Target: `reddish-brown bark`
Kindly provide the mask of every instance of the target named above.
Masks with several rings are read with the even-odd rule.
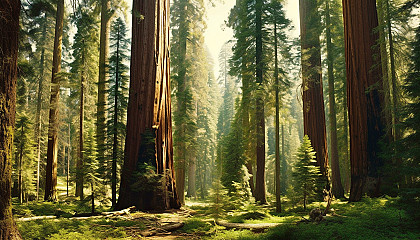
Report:
[[[58,75],[61,70],[61,61],[62,39],[63,30],[64,8],[64,0],[58,0],[57,3],[56,20],[54,44],[51,89],[49,118],[48,141],[47,153],[46,176],[46,180],[44,200],[48,200],[57,201],[57,195],[56,188],[57,182],[57,175],[58,135],[59,118],[58,120],[59,100],[60,78]]]
[[[339,163],[338,150],[337,127],[335,100],[335,88],[334,63],[335,57],[334,57],[332,41],[331,36],[331,29],[330,4],[330,0],[326,0],[326,6],[325,13],[326,29],[327,53],[328,77],[328,85],[329,107],[330,137],[330,150],[331,172],[332,191],[333,195],[337,198],[344,198],[344,191],[341,180],[340,167]]]
[[[130,89],[128,109],[127,132],[124,164],[121,179],[120,193],[116,209],[123,209],[133,205],[142,210],[161,210],[181,207],[176,193],[173,160],[171,109],[170,86],[169,45],[169,0],[134,0],[133,7],[133,19],[131,67]],[[139,182],[138,166],[148,162],[145,158],[146,153],[154,152],[153,166],[156,170],[153,174],[158,174],[162,180],[159,186],[152,190],[142,190],[146,182]],[[146,134],[154,136],[151,143],[146,141]],[[141,189],[132,187],[137,184]]]
[[[2,0],[0,3],[0,90],[0,240],[8,240],[21,239],[12,215],[11,186],[13,136],[15,121],[16,88],[17,72],[18,40],[19,25],[20,5],[20,0]]]
[[[321,169],[322,174],[326,176],[328,167],[328,155],[326,135],[325,117],[323,95],[321,71],[321,53],[319,36],[320,32],[319,30],[320,20],[318,14],[317,1],[309,0],[300,0],[299,3],[300,21],[302,61],[303,96],[304,134],[309,137],[316,152],[316,160]]]
[[[379,34],[373,30],[378,26],[378,20],[375,0],[343,0],[343,9],[345,36],[346,66],[347,74],[347,88],[350,137],[351,186],[350,193],[350,201],[356,201],[360,200],[363,194],[367,193],[371,196],[375,196],[379,194],[379,190],[380,178],[378,168],[382,165],[382,161],[378,154],[380,149],[379,142],[384,134],[384,129],[383,120],[381,116],[384,99],[381,94],[382,88],[382,77],[381,62],[379,48],[375,47]]]

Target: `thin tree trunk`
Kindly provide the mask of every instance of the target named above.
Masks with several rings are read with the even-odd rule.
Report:
[[[105,164],[105,143],[106,123],[106,119],[105,115],[107,102],[106,101],[106,88],[107,70],[109,47],[110,17],[111,19],[110,12],[111,12],[109,0],[101,0],[101,16],[100,39],[99,67],[98,84],[98,92],[97,113],[96,134],[98,150],[98,160],[101,164]]]
[[[64,7],[64,0],[58,0],[57,4],[55,32],[53,56],[52,76],[51,85],[51,93],[50,104],[49,119],[48,140],[46,174],[46,182],[44,200],[57,201],[57,193],[56,189],[57,181],[57,152],[59,120],[59,102],[60,80],[59,74],[61,70],[61,61],[62,39],[63,29]]]
[[[78,156],[76,164],[76,197],[80,197],[80,200],[83,200],[84,196],[83,190],[84,180],[84,173],[83,175],[84,167],[84,112],[84,108],[85,100],[84,102],[85,79],[85,69],[84,71],[85,62],[84,49],[82,51],[82,60],[81,58],[82,65],[80,85],[80,99],[79,122],[79,147]],[[85,47],[83,42],[83,48]]]
[[[395,54],[393,38],[392,31],[390,11],[390,5],[389,0],[385,0],[386,8],[386,20],[388,33],[389,47],[390,64],[391,70],[391,74],[392,96],[392,105],[394,133],[393,135],[394,137],[394,141],[398,141],[401,137],[402,134],[399,128],[400,121],[399,120],[399,115],[398,111],[399,107],[399,102],[397,82],[397,78],[395,66]]]
[[[66,178],[67,188],[66,195],[69,196],[69,186],[70,168],[71,150],[71,126],[69,121],[68,126],[68,138],[67,155],[67,173]]]
[[[22,177],[22,171],[23,153],[23,142],[20,142],[20,146],[18,158],[17,164],[18,170],[18,199],[20,204],[24,203],[23,202],[23,189],[22,184],[23,186]],[[23,136],[24,130],[23,125],[22,123],[21,130],[21,136]]]
[[[327,177],[328,175],[328,155],[326,134],[325,117],[322,85],[321,68],[321,51],[319,37],[320,33],[319,29],[320,21],[318,13],[317,1],[309,0],[300,0],[299,5],[300,21],[302,61],[303,96],[304,133],[311,141],[316,154],[316,159],[323,175]]]
[[[281,142],[282,140],[281,161],[282,159],[281,168],[281,178],[283,183],[281,186],[281,192],[284,194],[286,194],[287,178],[287,165],[285,153],[285,143],[284,130],[284,126],[282,123],[281,128],[281,133],[282,137]]]
[[[345,188],[347,193],[350,191],[351,181],[350,163],[349,142],[349,127],[348,118],[347,99],[347,95],[345,92],[343,95],[343,126],[344,136],[345,156],[344,154],[345,160],[345,164],[346,168],[345,175]],[[347,84],[345,79],[344,82],[344,89],[347,89]]]
[[[330,8],[329,1],[331,0],[326,0],[326,10],[325,14],[326,24],[327,51],[328,73],[328,83],[329,105],[330,139],[331,164],[332,186],[332,191],[333,195],[337,198],[344,198],[344,191],[341,180],[340,167],[339,162],[338,151],[337,128],[337,124],[335,104],[335,88],[334,84],[335,80],[334,75],[334,56],[333,47],[331,39],[331,29]]]
[[[118,110],[119,112],[118,105],[119,82],[119,75],[118,77],[119,69],[119,54],[120,32],[120,27],[118,24],[117,35],[116,59],[115,80],[115,86],[114,107],[114,111],[113,128],[114,126],[113,133],[113,148],[112,171],[111,184],[112,184],[111,188],[112,192],[112,205],[113,209],[116,205],[117,177],[117,168],[118,146]]]
[[[381,116],[383,106],[382,85],[382,75],[380,53],[378,48],[374,47],[380,35],[373,30],[378,26],[378,20],[375,0],[343,0],[344,21],[346,54],[347,86],[348,105],[350,134],[350,142],[351,180],[350,201],[359,201],[366,191],[370,196],[378,196],[380,184],[380,176],[379,169],[382,165],[383,161],[379,156],[380,147],[379,142],[384,135],[384,129],[383,120]]]
[[[120,193],[116,209],[123,209],[134,205],[141,210],[162,210],[172,208],[177,208],[181,206],[177,195],[174,178],[172,134],[170,77],[169,54],[169,0],[134,0],[133,11],[138,13],[145,18],[140,20],[138,14],[133,14],[133,23],[132,35],[130,87],[127,123],[127,132],[124,164],[121,178]],[[161,176],[159,185],[150,191],[144,190],[146,182],[133,182],[133,176],[135,172],[142,174],[137,167],[148,163],[156,169],[155,174]],[[143,187],[138,190],[133,189],[133,184],[138,184]],[[145,158],[152,151],[155,151],[152,159]],[[145,136],[150,137],[145,140]]]
[[[18,231],[12,215],[11,186],[12,182],[11,178],[12,170],[12,166],[13,136],[15,121],[16,93],[17,68],[18,46],[19,19],[20,11],[20,0],[11,0],[7,1],[0,1],[0,83],[0,193],[0,240],[13,240],[22,239]]]
[[[91,210],[92,216],[95,212],[95,202],[94,187],[92,181],[91,184]]]
[[[196,167],[196,157],[192,156],[190,159],[189,163],[188,176],[188,183],[187,196],[189,197],[196,198]]]
[[[392,115],[392,105],[390,93],[389,79],[388,74],[388,56],[385,30],[386,26],[386,22],[384,18],[386,16],[384,10],[385,12],[385,7],[384,0],[379,0],[377,5],[378,5],[377,9],[378,13],[378,23],[380,27],[379,30],[379,41],[381,56],[381,62],[383,81],[384,96],[385,106],[391,106],[384,108],[384,112],[386,128],[387,136],[389,139],[393,139],[392,132],[392,127],[393,129],[392,122],[393,122]]]
[[[41,116],[42,105],[43,99],[42,100],[43,90],[44,75],[45,51],[45,46],[44,46],[47,33],[46,27],[47,23],[47,18],[45,15],[45,20],[43,23],[43,30],[42,35],[43,33],[41,49],[40,68],[40,73],[38,85],[37,100],[37,107],[35,119],[35,133],[37,148],[36,152],[37,160],[37,170],[36,189],[36,193],[37,201],[39,201],[39,192],[40,174],[41,148],[41,131],[42,127]]]
[[[279,99],[279,87],[278,64],[278,55],[277,51],[278,46],[277,33],[277,26],[276,17],[274,17],[274,42],[275,64],[275,120],[275,184],[276,206],[276,212],[280,213],[282,211],[281,206],[281,187],[280,176],[281,172],[280,165],[280,138],[279,140],[280,128],[279,126],[280,122],[280,114],[279,110],[280,106]]]

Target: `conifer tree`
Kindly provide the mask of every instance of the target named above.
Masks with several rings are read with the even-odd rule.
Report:
[[[57,195],[56,188],[57,182],[57,164],[58,142],[58,136],[59,120],[58,122],[59,106],[60,76],[61,68],[62,42],[63,32],[64,8],[64,0],[58,0],[57,2],[54,46],[52,70],[50,103],[48,137],[47,157],[46,172],[46,182],[44,200],[57,201]]]
[[[128,51],[130,42],[126,35],[127,31],[124,21],[120,18],[117,18],[112,24],[110,41],[111,55],[109,61],[109,78],[108,83],[109,89],[108,91],[109,115],[107,123],[108,137],[108,146],[112,149],[111,158],[111,173],[110,178],[112,194],[112,206],[115,206],[116,202],[117,178],[117,173],[118,165],[122,164],[124,148],[121,143],[125,140],[126,122],[126,115],[128,100],[128,84],[129,78],[128,71],[129,69],[126,63],[129,59]]]
[[[75,15],[73,20],[77,27],[77,33],[75,34],[73,48],[73,56],[75,60],[71,64],[71,72],[73,75],[73,80],[80,83],[74,85],[81,90],[78,92],[79,102],[78,100],[79,108],[79,140],[78,155],[76,163],[76,195],[82,199],[84,196],[83,192],[84,180],[84,169],[83,165],[85,153],[84,148],[84,133],[91,127],[93,127],[92,122],[90,125],[85,123],[85,119],[91,119],[92,117],[91,112],[85,110],[85,106],[91,106],[94,102],[93,97],[95,92],[93,83],[96,81],[97,65],[94,64],[98,57],[98,51],[96,47],[98,36],[97,26],[95,22],[95,16],[86,4],[78,5],[78,13]]]
[[[293,177],[293,185],[297,193],[303,201],[304,209],[306,212],[306,205],[316,196],[318,191],[322,191],[323,184],[319,184],[323,181],[321,172],[319,166],[317,166],[316,155],[310,141],[309,137],[305,135],[296,155],[296,162],[294,166],[292,175]]]

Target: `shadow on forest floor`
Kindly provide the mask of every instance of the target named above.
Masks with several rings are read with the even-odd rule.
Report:
[[[227,212],[219,221],[233,223],[254,224],[277,223],[281,225],[256,233],[250,230],[227,229],[216,224],[211,214],[212,206],[209,202],[187,201],[186,207],[178,211],[157,214],[138,212],[133,213],[128,216],[100,217],[81,219],[68,218],[76,211],[89,210],[88,205],[83,209],[83,204],[77,201],[73,201],[54,203],[49,202],[31,203],[13,206],[15,217],[53,215],[59,218],[18,222],[19,229],[24,239],[81,239],[85,240],[94,239],[247,239],[420,239],[419,223],[401,207],[397,198],[384,197],[375,199],[365,198],[360,202],[354,203],[343,202],[338,200],[333,202],[331,213],[322,221],[318,223],[300,221],[303,217],[307,218],[308,212],[303,212],[301,208],[294,208],[284,203],[285,211],[278,214],[273,212],[274,208],[270,206],[254,206],[244,210]],[[163,231],[161,227],[167,224],[183,222],[183,227],[175,231]],[[308,209],[322,207],[324,203],[312,203]],[[148,231],[155,231],[154,236],[144,237]]]

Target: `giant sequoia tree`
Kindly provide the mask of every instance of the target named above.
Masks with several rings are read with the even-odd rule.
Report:
[[[321,53],[319,35],[320,37],[320,18],[318,12],[318,6],[317,1],[309,0],[299,0],[300,23],[302,60],[303,98],[304,134],[308,136],[311,141],[316,153],[316,160],[321,169],[322,175],[327,176],[328,160],[328,156],[326,134],[325,117],[322,85],[321,70]]]
[[[380,35],[373,30],[378,26],[378,20],[375,0],[343,0],[343,10],[345,34],[348,108],[349,115],[350,141],[351,180],[350,201],[359,201],[365,192],[372,196],[378,195],[380,179],[379,168],[383,162],[379,155],[380,146],[379,143],[384,134],[384,127],[381,115],[383,107],[382,84],[382,73],[379,49],[375,45]]]
[[[14,130],[15,118],[16,85],[17,73],[18,41],[20,6],[20,0],[0,1],[0,92],[0,181],[0,240],[7,240],[22,239],[17,229],[12,216],[11,187],[13,134]]]
[[[150,209],[159,210],[181,207],[176,191],[173,161],[170,86],[169,49],[169,0],[134,0],[132,22],[133,22],[129,97],[126,142],[124,164],[121,177],[120,194],[116,208],[121,209],[135,205],[140,210]]]

